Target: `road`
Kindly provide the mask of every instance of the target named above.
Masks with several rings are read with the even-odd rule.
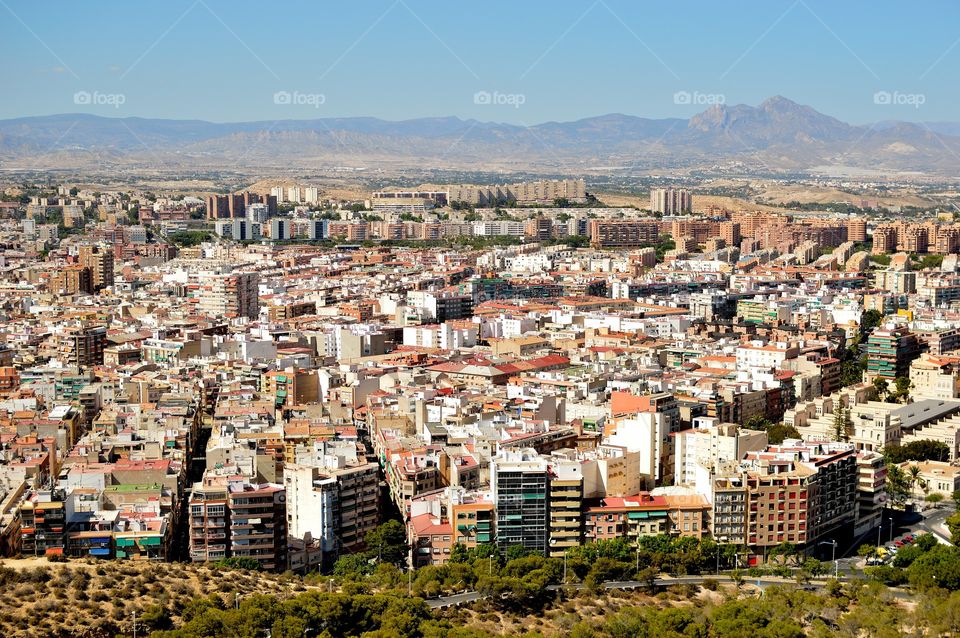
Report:
[[[465,592],[449,596],[426,600],[428,607],[436,609],[460,605],[483,599],[484,595],[478,592]],[[658,587],[667,587],[680,584],[691,584],[700,585],[707,579],[721,580],[730,578],[725,575],[718,576],[712,575],[696,575],[692,576],[664,577],[658,578],[653,583]],[[764,576],[758,579],[744,578],[743,585],[759,587],[761,591],[769,586],[788,585],[795,585],[795,581],[790,579]],[[611,581],[604,584],[604,588],[608,590],[627,590],[646,588],[649,584],[644,581]],[[551,591],[556,591],[564,588],[575,590],[580,590],[585,586],[581,583],[572,583],[565,585],[550,585],[547,589]],[[907,591],[891,588],[891,595],[900,600],[909,600],[913,599],[913,594]],[[805,586],[819,590],[824,588],[826,584],[825,580],[811,582]],[[841,579],[845,574],[841,573]]]

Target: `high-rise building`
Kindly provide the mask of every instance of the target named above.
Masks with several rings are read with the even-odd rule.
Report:
[[[692,197],[689,191],[683,189],[663,188],[651,189],[650,198],[650,210],[655,213],[660,213],[666,215],[672,215],[692,212]]]
[[[66,512],[62,491],[38,491],[22,502],[19,509],[20,517],[20,552],[26,556],[38,556],[63,555],[66,542]]]
[[[650,220],[624,221],[610,221],[593,219],[589,224],[591,244],[596,247],[615,247],[619,246],[632,247],[656,244],[659,238],[659,227],[656,221]]]
[[[784,543],[811,546],[830,533],[856,523],[858,499],[858,478],[861,473],[853,444],[837,443],[809,443],[790,447],[772,446],[763,451],[749,452],[739,469],[723,471],[713,479],[713,537],[728,543],[744,544],[756,551]]]
[[[228,537],[230,526],[226,485],[201,483],[197,482],[194,486],[190,496],[189,509],[190,528],[189,545],[191,560],[197,562],[215,561],[228,557],[229,541]]]
[[[93,293],[93,276],[91,268],[78,264],[74,264],[65,267],[53,273],[50,278],[50,289],[58,294],[70,295],[80,293]]]
[[[270,215],[269,206],[263,203],[252,203],[246,207],[246,218],[248,222],[260,224],[264,223],[269,219]]]
[[[864,218],[851,218],[846,221],[847,233],[847,237],[848,241],[859,242],[865,242],[867,239],[867,220]]]
[[[910,363],[920,355],[920,346],[917,336],[904,326],[899,326],[892,328],[877,328],[871,333],[867,343],[867,372],[871,377],[878,376],[891,380],[897,377],[909,377]]]
[[[547,460],[532,449],[504,451],[490,461],[491,487],[497,513],[497,543],[502,551],[518,545],[528,549],[545,553],[548,546],[548,509],[549,469]]]
[[[79,249],[79,260],[81,265],[91,270],[92,288],[95,291],[111,288],[114,283],[114,253],[105,246],[81,245]]]
[[[228,488],[229,536],[230,557],[252,558],[259,562],[264,571],[282,571],[286,569],[287,526],[286,521],[285,491],[282,485],[266,484],[255,485],[244,482],[231,482]]]
[[[320,220],[312,219],[307,221],[307,229],[308,227],[307,236],[309,240],[317,240],[324,239],[326,236],[327,220]]]
[[[549,501],[548,555],[554,557],[562,557],[566,551],[582,544],[584,527],[582,505],[584,494],[584,480],[581,463],[577,461],[555,463],[551,469]]]
[[[553,223],[551,219],[541,215],[526,221],[525,226],[525,236],[538,241],[551,239],[552,234]]]
[[[726,246],[739,246],[741,239],[740,224],[736,222],[728,221],[719,223],[719,236],[726,242]]]
[[[226,218],[230,217],[230,200],[229,196],[223,195],[213,195],[206,198],[206,207],[207,219],[213,220]]]
[[[198,310],[202,313],[212,317],[247,317],[255,320],[259,313],[259,275],[255,273],[231,273],[211,275],[202,279],[200,286]]]
[[[107,329],[102,326],[79,326],[67,329],[59,338],[59,355],[65,366],[83,368],[95,366],[103,364],[103,355],[106,339]]]
[[[271,218],[268,225],[270,239],[277,241],[283,241],[291,239],[291,224],[290,219],[284,218]]]
[[[879,226],[874,230],[872,237],[872,254],[881,254],[896,251],[898,243],[898,232],[896,227],[887,225]]]
[[[336,547],[339,512],[339,499],[337,482],[335,478],[325,474],[320,467],[294,464],[287,464],[284,468],[284,482],[288,499],[287,510],[288,532],[291,537],[313,543],[318,543],[322,552],[332,552]]]

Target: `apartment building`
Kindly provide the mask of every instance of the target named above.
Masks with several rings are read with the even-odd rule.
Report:
[[[237,481],[228,484],[229,538],[230,556],[250,558],[259,562],[262,568],[267,571],[282,571],[286,569],[287,561],[286,553],[287,537],[286,512],[286,495],[282,485],[272,484],[253,484]]]
[[[98,365],[102,365],[107,332],[105,326],[79,326],[68,328],[58,339],[58,353],[65,366],[78,368],[82,369]]]
[[[653,188],[650,193],[650,211],[666,215],[674,215],[690,213],[692,209],[692,196],[690,192],[684,189],[664,188]]]
[[[867,342],[867,374],[872,377],[877,376],[892,380],[898,377],[908,377],[911,363],[920,353],[920,347],[918,337],[906,327],[897,327],[877,328],[870,335]]]
[[[953,399],[960,398],[960,357],[939,356],[925,353],[911,362],[909,372],[913,397],[941,399]]]
[[[719,464],[740,460],[747,452],[765,449],[768,442],[766,432],[739,428],[735,423],[719,423],[716,419],[708,417],[698,417],[693,419],[693,428],[676,432],[675,439],[675,466],[674,485],[695,485],[697,477],[697,472],[704,468],[711,470]]]
[[[229,556],[229,537],[230,525],[227,486],[205,481],[196,483],[192,490],[189,503],[190,529],[189,548],[191,560],[195,562],[217,561]]]
[[[633,221],[617,221],[594,219],[589,224],[591,245],[597,248],[618,247],[636,247],[654,245],[659,241],[659,225],[654,221],[637,220]]]
[[[33,492],[29,498],[21,503],[19,508],[20,528],[20,552],[25,556],[41,556],[64,555],[66,543],[66,512],[63,493],[57,490]]]
[[[669,533],[672,527],[666,500],[661,496],[654,496],[645,491],[637,495],[624,497],[609,497],[602,499],[601,505],[587,508],[585,514],[585,538],[589,541],[609,540],[619,538],[623,538],[633,542],[644,536],[653,536]]]
[[[247,317],[255,320],[259,313],[259,274],[251,273],[212,274],[202,279],[198,296],[198,311],[210,317]]]
[[[582,508],[584,493],[584,478],[581,463],[576,461],[554,463],[551,467],[549,490],[549,506],[548,555],[552,557],[560,557],[571,548],[583,543],[583,517]]]
[[[550,469],[547,460],[532,449],[506,450],[490,460],[491,490],[496,507],[496,541],[502,552],[514,545],[545,553],[548,549],[548,522]]]

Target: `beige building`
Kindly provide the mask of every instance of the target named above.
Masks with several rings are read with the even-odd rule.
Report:
[[[912,468],[916,467],[920,469],[913,486],[912,493],[915,498],[921,499],[932,494],[940,494],[949,499],[955,490],[960,489],[960,467],[955,467],[947,463],[932,461],[916,462],[908,461],[900,465],[909,480],[912,476]]]
[[[911,363],[909,376],[912,386],[912,395],[915,397],[945,399],[952,399],[960,397],[960,357],[947,357],[925,354]]]

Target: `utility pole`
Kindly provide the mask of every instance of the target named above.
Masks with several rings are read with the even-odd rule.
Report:
[[[835,579],[839,580],[839,565],[836,559],[836,549],[838,542],[834,539],[832,539],[832,559],[834,563],[835,569]]]
[[[136,610],[132,611],[133,633],[133,638],[137,638],[137,631],[136,614]]]

